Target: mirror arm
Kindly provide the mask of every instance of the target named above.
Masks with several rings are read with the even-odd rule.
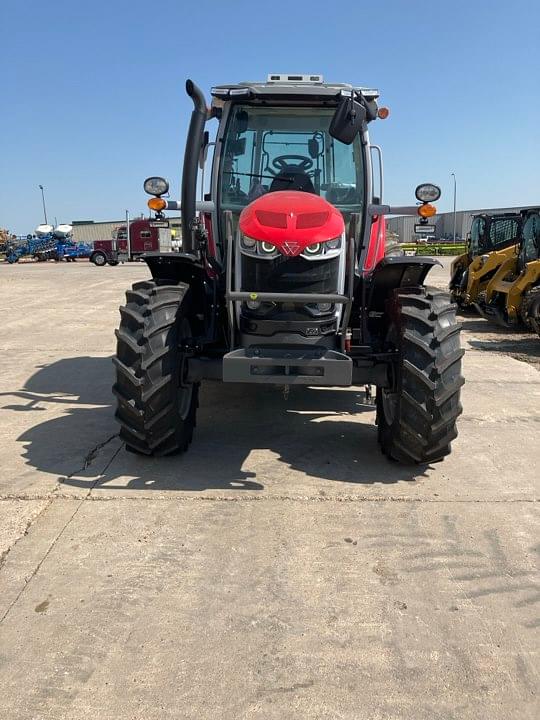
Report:
[[[215,203],[212,201],[196,201],[196,211],[204,213],[211,213],[215,211]],[[168,200],[166,205],[165,210],[174,211],[181,211],[181,202],[174,200]]]
[[[368,216],[381,215],[418,215],[418,206],[394,206],[378,204],[369,204],[367,210]]]

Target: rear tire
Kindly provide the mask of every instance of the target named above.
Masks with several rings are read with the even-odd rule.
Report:
[[[377,388],[377,410],[378,440],[385,455],[404,464],[426,464],[439,461],[449,454],[451,441],[457,436],[456,421],[461,412],[460,389],[464,382],[461,372],[461,360],[464,352],[460,346],[460,326],[456,318],[456,306],[452,303],[448,294],[433,288],[397,289],[388,303],[387,310],[390,320],[387,338],[389,347],[399,352],[399,359],[394,365],[393,388]]]
[[[198,404],[198,383],[187,383],[185,376],[185,354],[180,347],[191,336],[190,315],[191,298],[189,285],[159,286],[152,280],[134,284],[132,290],[126,292],[127,304],[120,308],[121,322],[117,332],[117,354],[114,360],[116,367],[116,382],[113,389],[118,401],[116,417],[121,426],[120,435],[129,450],[147,455],[166,455],[186,451],[192,440]]]

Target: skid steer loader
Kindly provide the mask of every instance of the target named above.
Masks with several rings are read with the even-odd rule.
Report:
[[[521,323],[540,335],[540,208],[523,210],[521,234],[516,252],[502,264],[487,285],[484,301],[477,303],[478,310],[485,317],[507,327],[511,327]]]
[[[452,299],[462,308],[471,307],[483,297],[487,284],[501,264],[513,255],[516,250],[520,228],[521,218],[520,213],[506,213],[494,215],[480,214],[474,216],[468,241],[467,252],[452,261],[450,287]]]
[[[326,82],[318,75],[276,75],[265,81],[214,86],[210,108],[199,88],[189,79],[185,88],[194,105],[186,141],[180,202],[164,198],[170,185],[163,177],[150,177],[143,184],[159,221],[165,210],[182,210],[183,252],[148,252],[144,257],[153,279],[136,283],[128,292],[117,334],[115,395],[121,436],[129,450],[148,455],[165,455],[186,450],[193,437],[200,382],[215,380],[230,383],[324,386],[376,386],[378,440],[385,455],[405,463],[431,463],[448,455],[461,409],[460,400],[462,353],[455,307],[447,293],[424,285],[426,276],[437,260],[425,257],[385,257],[385,214],[419,215],[421,223],[434,215],[440,188],[428,182],[416,188],[417,205],[396,208],[382,203],[382,157],[378,146],[370,144],[368,125],[389,112],[377,104],[378,90]],[[202,178],[211,145],[214,157],[206,184]],[[210,143],[205,126],[217,120],[215,142]],[[197,201],[198,180],[206,193]]]

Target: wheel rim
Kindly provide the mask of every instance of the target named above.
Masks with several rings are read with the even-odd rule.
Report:
[[[94,259],[94,263],[99,266],[103,266],[105,263],[105,258],[101,255],[96,255]]]

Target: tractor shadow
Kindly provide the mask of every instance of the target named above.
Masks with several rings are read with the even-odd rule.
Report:
[[[110,358],[76,357],[62,360],[42,367],[30,377],[21,390],[9,394],[11,403],[2,407],[13,411],[36,413],[36,423],[17,438],[24,446],[23,456],[26,462],[40,471],[61,476],[64,484],[82,488],[200,491],[210,489],[262,491],[267,483],[280,486],[284,494],[317,478],[355,485],[389,484],[416,480],[425,475],[425,468],[402,466],[389,461],[381,454],[377,441],[374,407],[365,403],[364,389],[292,388],[286,400],[281,388],[270,386],[229,385],[207,382],[201,389],[197,426],[192,447],[185,455],[161,458],[146,458],[127,452],[116,436],[118,428],[114,418],[114,398],[111,393],[113,370]]]

